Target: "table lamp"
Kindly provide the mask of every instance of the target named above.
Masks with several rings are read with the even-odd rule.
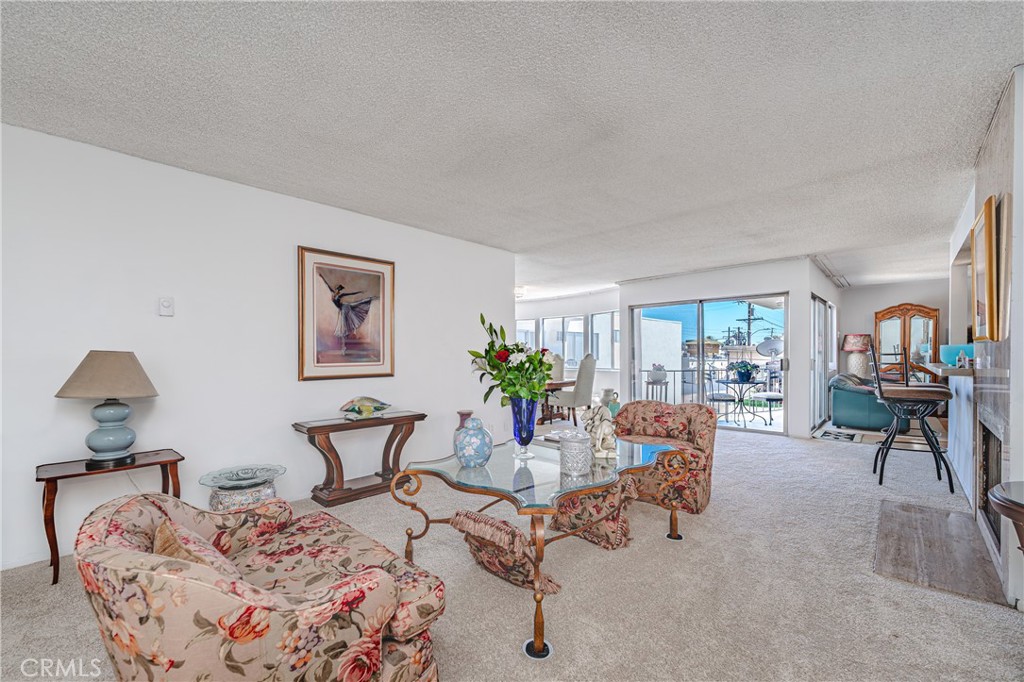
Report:
[[[871,376],[867,352],[870,348],[871,342],[871,335],[867,334],[845,334],[841,351],[850,353],[847,362],[847,368],[849,372],[863,378],[868,378]]]
[[[124,425],[132,412],[130,405],[120,402],[120,398],[143,398],[156,397],[158,393],[133,352],[123,351],[103,351],[91,350],[56,394],[56,398],[102,399],[102,403],[95,406],[90,413],[100,426],[87,436],[86,445],[94,453],[87,467],[93,469],[125,466],[134,462],[134,457],[128,450],[137,438],[135,432]]]

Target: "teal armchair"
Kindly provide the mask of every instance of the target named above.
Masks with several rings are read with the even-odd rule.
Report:
[[[873,383],[852,374],[838,374],[830,380],[829,385],[831,393],[832,411],[832,425],[839,427],[845,427],[871,431],[882,431],[891,425],[894,417],[884,405],[878,401]],[[909,428],[909,419],[900,419],[899,432],[904,434]]]

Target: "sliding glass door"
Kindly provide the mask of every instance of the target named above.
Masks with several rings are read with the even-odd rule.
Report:
[[[702,300],[632,308],[632,371],[631,392],[633,399],[649,399],[676,404],[698,402],[710,405],[719,416],[719,425],[726,427],[786,432],[785,338],[787,294],[779,294],[716,300]]]
[[[812,350],[811,379],[811,424],[815,429],[830,418],[829,409],[829,380],[836,370],[838,349],[836,323],[836,309],[834,305],[816,296],[812,296],[811,343]]]

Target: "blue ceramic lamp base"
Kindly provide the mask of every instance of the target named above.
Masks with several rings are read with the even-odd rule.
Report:
[[[135,441],[136,433],[125,425],[126,420],[131,416],[132,408],[116,399],[110,398],[93,408],[91,414],[100,426],[86,437],[86,445],[93,453],[89,468],[112,468],[133,463],[134,457],[128,450]]]

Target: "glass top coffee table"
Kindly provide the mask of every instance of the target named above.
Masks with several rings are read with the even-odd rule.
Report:
[[[561,472],[558,444],[542,440],[529,444],[529,452],[535,457],[527,460],[514,459],[515,441],[495,446],[486,467],[463,468],[454,455],[442,459],[409,463],[391,482],[391,493],[396,501],[422,515],[425,525],[420,533],[408,527],[405,554],[408,561],[413,561],[413,541],[423,538],[433,524],[450,524],[451,518],[433,518],[413,500],[422,490],[422,476],[437,478],[454,490],[495,498],[477,510],[481,512],[502,501],[510,502],[520,514],[530,518],[530,540],[534,548],[534,597],[535,603],[534,636],[524,644],[524,651],[533,658],[545,658],[551,653],[550,645],[544,640],[543,597],[539,582],[545,546],[562,538],[577,534],[617,513],[617,508],[579,528],[545,539],[545,516],[555,514],[560,501],[572,496],[605,491],[617,483],[621,477],[653,466],[660,451],[672,449],[669,445],[640,444],[618,439],[616,452],[607,458],[597,457],[589,474],[573,475]]]

